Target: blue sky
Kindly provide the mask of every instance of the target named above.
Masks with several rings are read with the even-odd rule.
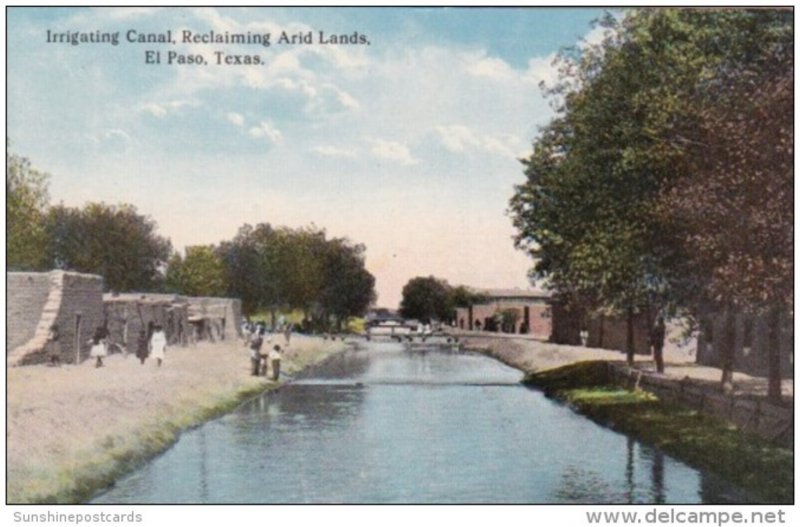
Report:
[[[172,239],[175,248],[230,239],[241,224],[263,222],[296,227],[312,223],[367,246],[367,266],[376,277],[380,305],[396,306],[403,284],[414,276],[432,274],[459,283],[481,287],[526,287],[530,259],[512,247],[513,227],[505,213],[514,185],[524,180],[519,159],[527,153],[539,127],[553,115],[537,84],[554,80],[553,56],[560,48],[597,39],[599,33],[590,23],[602,14],[601,9],[327,8],[236,8],[108,9],[8,8],[7,126],[13,152],[28,156],[38,168],[51,173],[51,201],[80,206],[88,201],[129,202],[158,222],[160,233]],[[123,40],[128,29],[146,32],[191,30],[272,33],[272,46],[130,44]],[[366,34],[371,45],[276,45],[274,39],[283,31]],[[121,32],[120,45],[45,43],[46,31]],[[144,65],[145,49],[202,54],[211,64],[202,66]],[[258,66],[216,66],[213,52],[259,54],[266,64]]]

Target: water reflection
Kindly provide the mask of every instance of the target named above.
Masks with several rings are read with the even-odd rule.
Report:
[[[626,436],[605,429],[538,393],[519,385],[521,373],[480,355],[428,350],[406,351],[401,344],[381,344],[335,356],[280,390],[252,400],[229,415],[185,434],[174,447],[94,501],[101,503],[683,503],[741,501],[741,495],[722,481],[709,482],[707,476]]]

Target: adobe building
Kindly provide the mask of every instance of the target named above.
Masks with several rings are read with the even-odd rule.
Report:
[[[104,325],[103,292],[103,278],[97,275],[86,274],[56,270],[48,272],[7,272],[7,327],[6,346],[8,367],[45,362],[48,358],[46,347],[49,331],[54,324],[58,324],[61,363],[78,363],[88,356],[90,348],[89,340],[97,328]]]
[[[628,322],[626,316],[612,316],[596,314],[586,317],[586,340],[585,344],[587,347],[621,351],[626,352],[628,331]],[[651,354],[650,339],[650,332],[655,317],[651,314],[647,308],[633,315],[633,332],[634,354],[647,355]]]
[[[767,316],[740,314],[734,315],[734,370],[757,376],[768,376],[769,327]],[[717,367],[721,367],[720,341],[724,338],[725,326],[725,317],[718,313],[711,313],[702,317],[697,340],[696,360],[698,364]],[[793,317],[784,314],[779,321],[780,334],[778,339],[781,363],[781,373],[784,378],[794,378]]]
[[[464,329],[482,331],[494,331],[506,333],[524,334],[543,339],[549,339],[552,331],[552,316],[550,306],[550,293],[541,290],[503,289],[486,289],[473,291],[486,297],[485,302],[467,307],[460,307],[456,309],[456,324],[459,329]]]
[[[135,353],[140,332],[144,332],[148,339],[152,334],[153,329],[157,324],[163,328],[169,345],[186,345],[189,339],[188,302],[180,299],[175,295],[166,295],[146,293],[108,293],[103,296],[104,310],[110,342],[123,352]]]
[[[212,341],[234,339],[241,336],[241,302],[237,299],[217,297],[191,297],[173,294],[149,293],[126,293],[124,294],[105,294],[104,300],[109,332],[112,342],[122,342],[128,352],[134,352],[139,332],[144,331],[149,336],[154,325],[159,325],[163,328],[169,345],[185,345],[189,342],[204,340]]]

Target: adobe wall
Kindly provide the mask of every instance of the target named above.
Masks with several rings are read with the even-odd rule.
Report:
[[[753,315],[737,314],[734,321],[734,348],[735,352],[734,370],[758,376],[766,376],[768,371],[769,328],[766,317]],[[719,344],[725,332],[725,320],[721,314],[712,314],[705,317],[705,329],[700,331],[697,344],[697,363],[705,365],[719,367],[721,363]],[[783,315],[780,325],[782,329],[779,341],[781,364],[781,372],[784,378],[793,378],[793,361],[794,357],[793,334],[793,321],[790,317]]]
[[[241,331],[242,316],[241,311],[241,300],[233,298],[213,297],[182,297],[178,297],[188,302],[188,312],[191,320],[204,320],[207,325],[206,330],[211,332],[211,338],[218,338],[224,340],[232,340],[242,336]]]
[[[160,325],[164,330],[169,345],[185,345],[189,337],[188,314],[187,303],[183,300],[177,300],[176,295],[167,295],[144,293],[131,293],[129,294],[104,294],[104,308],[110,340],[118,350],[130,353],[136,353],[140,331],[144,331],[149,339],[151,326]]]
[[[24,284],[28,277],[10,277],[18,273],[8,273],[11,283],[23,287],[8,298],[7,318],[9,326],[14,326],[15,338],[20,339],[24,333],[31,336],[18,346],[7,347],[7,365],[12,366],[40,363],[48,360],[46,351],[47,337],[51,326],[58,323],[60,336],[61,361],[68,363],[79,362],[88,356],[90,346],[88,342],[97,327],[103,325],[104,317],[102,297],[103,279],[97,275],[60,271],[52,271],[48,273],[22,273],[39,275],[28,283],[38,283],[38,287],[28,287]],[[46,302],[41,303],[43,278],[47,280],[48,288]],[[35,318],[35,328],[31,334],[30,325]],[[37,315],[35,306],[40,306]]]
[[[627,343],[627,320],[622,317],[610,317],[600,315],[587,318],[587,339],[586,346],[590,347],[621,351],[625,352]],[[634,352],[637,354],[650,355],[650,321],[646,313],[641,313],[634,316]]]
[[[6,344],[7,354],[13,349],[25,343],[33,337],[40,318],[50,290],[50,278],[48,273],[13,273],[7,273],[6,282],[7,286],[6,293],[7,302],[6,321],[7,332],[6,337]]]

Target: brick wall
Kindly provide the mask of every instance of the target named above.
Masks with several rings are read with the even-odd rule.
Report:
[[[7,328],[6,345],[7,353],[30,340],[34,335],[50,290],[50,281],[48,273],[20,273],[12,272],[7,274],[6,280],[7,284],[6,294],[7,302],[6,327]]]

